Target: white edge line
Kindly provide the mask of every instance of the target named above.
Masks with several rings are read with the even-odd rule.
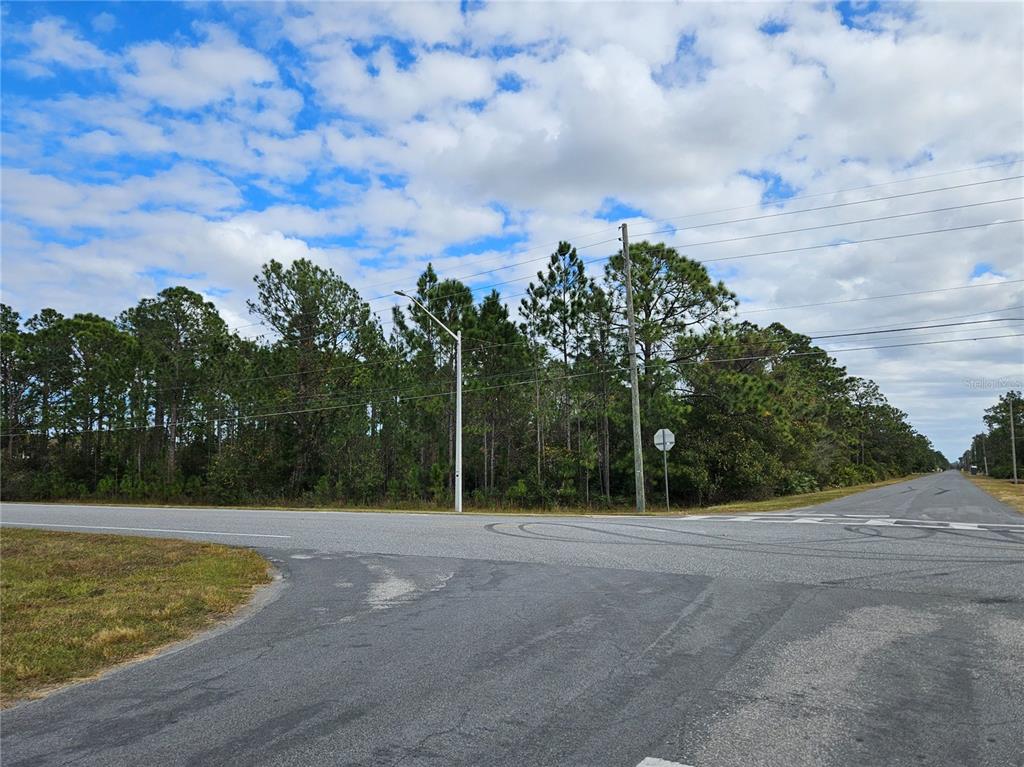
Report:
[[[372,509],[364,510],[318,509],[274,509],[222,507],[133,506],[127,505],[57,503],[52,504],[31,502],[2,501],[0,507],[30,507],[35,509],[56,510],[79,509],[94,511],[102,511],[113,510],[118,511],[171,512],[230,513],[251,514],[256,513],[297,515],[301,514],[322,515],[358,515],[375,514],[381,517],[414,516],[436,517],[455,516],[455,512],[448,510],[431,511],[401,510],[388,510],[380,511]],[[474,512],[469,516],[507,516],[504,514],[489,514],[482,512]]]
[[[1,522],[0,526],[36,528],[60,528],[67,529],[90,530],[127,531],[210,535],[247,537],[277,538],[286,539],[292,537],[288,535],[229,532],[169,529],[138,528],[130,527],[100,526],[72,525],[50,524],[23,522]]]

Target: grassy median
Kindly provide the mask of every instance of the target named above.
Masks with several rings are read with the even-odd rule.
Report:
[[[90,676],[114,664],[136,658],[166,644],[184,638],[228,614],[249,598],[255,586],[270,581],[268,563],[254,551],[198,542],[4,528],[0,534],[0,703],[5,706],[55,685]]]
[[[973,475],[965,474],[973,483],[993,497],[1024,515],[1024,484],[1013,484],[1012,480],[991,478],[981,475]]]

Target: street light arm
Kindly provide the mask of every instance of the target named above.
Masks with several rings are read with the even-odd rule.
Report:
[[[443,323],[418,300],[400,290],[395,290],[397,295],[407,298],[418,306],[440,326],[456,340],[455,358],[456,372],[456,410],[455,437],[455,471],[454,480],[455,512],[462,512],[463,508],[462,500],[463,480],[463,444],[462,433],[463,429],[462,382],[462,341],[461,332],[455,333]]]
[[[407,298],[412,302],[418,306],[450,335],[455,339],[459,341],[459,335],[453,331],[440,320],[418,300],[402,291],[396,289],[395,293],[400,296]]]

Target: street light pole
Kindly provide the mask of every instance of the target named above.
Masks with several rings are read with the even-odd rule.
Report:
[[[455,437],[455,511],[461,513],[463,509],[462,498],[462,488],[463,484],[462,473],[462,346],[461,330],[455,333],[423,305],[420,301],[400,290],[395,290],[396,294],[410,300],[418,306],[445,331],[455,339],[456,343],[456,414]]]
[[[462,450],[462,419],[463,415],[462,400],[462,339],[460,330],[455,334],[456,344],[456,421],[455,456],[455,510],[459,513],[463,512],[462,499],[462,487],[463,483],[462,470],[463,465]]]

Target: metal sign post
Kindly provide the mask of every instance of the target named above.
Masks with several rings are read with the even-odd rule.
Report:
[[[654,436],[654,441],[655,445],[663,454],[664,475],[666,499],[666,511],[670,511],[669,489],[669,485],[667,465],[667,453],[675,445],[675,438],[673,432],[668,429],[662,428],[657,431]]]

